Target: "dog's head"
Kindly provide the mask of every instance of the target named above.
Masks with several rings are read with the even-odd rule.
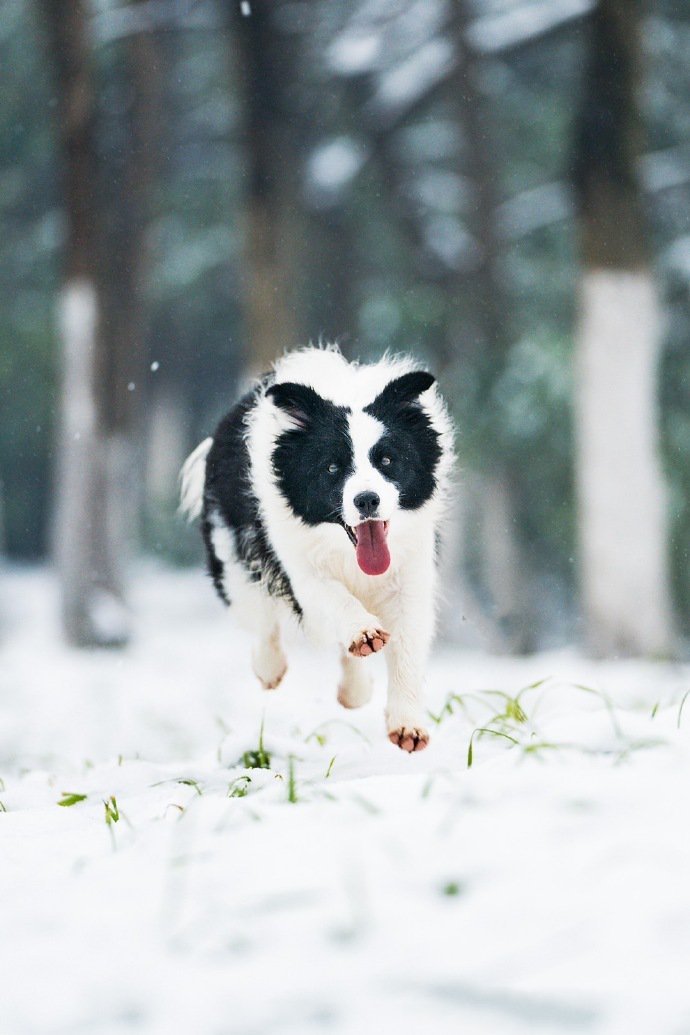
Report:
[[[441,454],[439,435],[419,398],[432,387],[435,378],[426,372],[412,371],[391,380],[372,402],[360,408],[337,405],[306,385],[290,382],[276,383],[265,392],[275,406],[288,418],[275,443],[272,460],[277,485],[294,513],[310,526],[328,523],[341,524],[355,545],[358,564],[367,575],[378,575],[389,569],[390,557],[387,541],[389,526],[399,512],[419,509],[433,496],[436,486],[436,472]]]

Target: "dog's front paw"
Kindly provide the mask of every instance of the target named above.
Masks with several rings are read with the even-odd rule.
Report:
[[[379,628],[363,629],[356,635],[349,647],[349,653],[357,657],[364,657],[382,650],[390,638],[390,634]]]
[[[401,749],[410,753],[424,750],[427,746],[429,741],[429,734],[427,730],[422,727],[416,726],[401,726],[388,731],[388,736],[390,741]]]

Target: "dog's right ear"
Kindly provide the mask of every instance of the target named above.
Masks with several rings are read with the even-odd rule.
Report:
[[[266,395],[276,406],[290,417],[296,428],[305,429],[309,426],[315,414],[324,402],[315,390],[308,386],[289,382],[275,384],[266,390]]]

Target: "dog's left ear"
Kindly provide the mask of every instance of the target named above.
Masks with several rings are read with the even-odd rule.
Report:
[[[275,384],[266,390],[266,396],[272,400],[275,405],[289,416],[297,428],[304,429],[308,427],[323,400],[313,389],[305,385],[288,382]]]
[[[431,387],[435,382],[435,377],[428,372],[420,371],[413,371],[399,377],[390,382],[374,401],[371,405],[372,408],[383,409],[387,408],[398,409],[416,401],[420,395]]]

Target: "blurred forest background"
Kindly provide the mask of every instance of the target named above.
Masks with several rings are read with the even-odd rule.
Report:
[[[385,349],[412,351],[437,374],[458,424],[458,496],[443,566],[449,593],[443,628],[453,640],[516,652],[576,639],[597,653],[671,654],[690,632],[690,14],[686,0],[137,0],[0,0],[0,203],[3,231],[0,241],[0,551],[10,560],[56,559],[63,592],[63,623],[69,640],[84,645],[127,641],[127,558],[152,554],[171,564],[200,561],[198,537],[175,516],[180,463],[256,373],[287,346],[337,339],[347,357],[376,358]]]

